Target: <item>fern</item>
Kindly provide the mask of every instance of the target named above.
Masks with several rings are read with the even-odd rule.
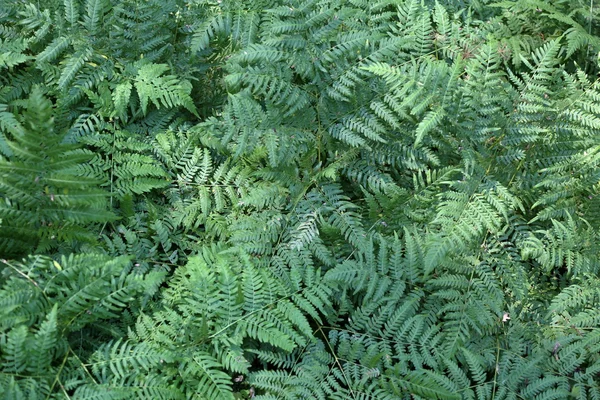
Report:
[[[68,359],[77,360],[77,355],[73,350],[74,343],[70,341],[69,333],[83,330],[99,321],[112,319],[116,312],[132,302],[141,282],[132,275],[128,277],[127,258],[111,260],[104,256],[93,254],[84,256],[73,256],[56,261],[43,257],[32,257],[22,263],[3,263],[1,272],[6,279],[0,290],[0,303],[4,305],[0,330],[0,359],[3,365],[0,371],[1,393],[5,396],[18,396],[18,393],[49,394],[57,385],[61,385],[64,377],[60,363],[65,363]]]
[[[585,0],[546,2],[538,0],[476,1],[256,0],[252,1],[56,0],[41,2],[0,0],[0,398],[212,399],[509,399],[600,398],[600,322],[597,274],[599,214],[598,135],[598,9]]]
[[[1,242],[1,251],[8,254],[34,250],[37,246],[44,248],[56,246],[58,243],[84,239],[93,240],[91,233],[85,228],[86,224],[111,220],[114,215],[106,210],[106,200],[107,194],[98,187],[101,182],[88,174],[77,172],[76,168],[91,158],[89,153],[81,150],[74,146],[61,143],[64,134],[54,132],[52,113],[52,103],[44,97],[41,89],[35,89],[30,98],[25,104],[26,108],[21,121],[23,132],[14,136],[13,140],[6,142],[12,153],[10,158],[0,161],[2,173],[0,183],[4,201],[0,214],[3,220],[4,232]]]
[[[191,84],[184,82],[180,82],[173,76],[160,76],[169,68],[165,65],[155,64],[150,64],[140,67],[135,81],[135,87],[137,91],[143,113],[146,114],[149,100],[158,108],[165,107],[183,106],[191,112],[195,114],[195,108],[189,94],[191,90]]]

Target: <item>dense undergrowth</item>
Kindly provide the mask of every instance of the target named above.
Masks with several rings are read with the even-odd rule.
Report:
[[[568,399],[600,399],[600,85],[598,78],[600,7],[589,0],[463,0],[306,0],[298,1],[258,0],[0,0],[0,398],[5,399]]]

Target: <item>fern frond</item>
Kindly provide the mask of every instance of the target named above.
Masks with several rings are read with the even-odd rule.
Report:
[[[139,97],[143,113],[146,114],[149,100],[158,108],[164,107],[171,108],[178,106],[183,106],[192,113],[196,113],[196,109],[190,96],[191,86],[189,82],[180,80],[174,75],[161,76],[168,70],[168,66],[164,64],[147,64],[140,67],[134,84]]]
[[[85,7],[86,13],[83,17],[83,24],[87,31],[91,35],[95,35],[98,33],[102,18],[109,6],[108,2],[105,0],[86,0]]]

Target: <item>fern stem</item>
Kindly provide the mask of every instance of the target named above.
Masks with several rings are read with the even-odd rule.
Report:
[[[40,289],[39,285],[35,282],[32,278],[25,274],[13,265],[8,262],[8,260],[0,260],[3,263],[27,280],[31,283],[37,288]],[[36,256],[37,259],[39,259],[39,256]]]
[[[499,367],[498,362],[499,364],[500,347],[498,338],[496,338],[496,357],[495,364],[493,381],[492,394],[492,400],[496,399],[495,398],[497,383],[497,378]]]
[[[95,384],[99,384],[87,368],[86,366],[87,365],[83,363],[79,357],[69,345],[69,348],[67,353],[70,352],[77,360],[80,365],[84,370],[86,373]]]
[[[321,335],[325,341],[332,355],[333,356],[338,367],[345,380],[351,395],[353,399],[356,399],[356,396],[349,380],[339,360],[340,360],[337,356],[327,337],[323,331],[321,326],[319,324],[319,328],[317,330]],[[330,372],[331,374],[331,369]]]
[[[302,359],[302,357],[308,348],[309,342],[307,342],[307,343],[303,348],[296,358],[293,365],[289,369],[287,372],[287,377],[291,377],[294,370],[296,366]],[[280,394],[278,394],[275,400],[279,400],[280,396]]]
[[[63,383],[59,383],[59,379],[60,375],[61,374],[68,359],[69,351],[67,351],[63,359],[59,369],[51,386],[46,397],[46,400],[50,399],[50,397],[53,393],[53,389],[58,382],[59,384],[63,390],[64,392],[64,388],[62,384]],[[67,394],[67,398],[71,398],[68,396]]]

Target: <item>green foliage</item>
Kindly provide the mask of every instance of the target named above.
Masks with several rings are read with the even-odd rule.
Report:
[[[114,258],[98,255],[72,256],[63,257],[57,261],[41,256],[32,256],[22,262],[2,261],[1,270],[3,284],[0,290],[1,317],[0,334],[2,369],[0,373],[0,394],[7,399],[16,399],[40,396],[47,396],[56,391],[65,393],[65,385],[72,385],[69,381],[75,378],[73,374],[85,374],[85,367],[79,358],[91,350],[81,339],[87,335],[96,336],[103,330],[109,337],[112,329],[105,329],[109,321],[118,321],[119,315],[129,305],[133,305],[136,295],[141,292],[144,277],[131,272],[131,265],[125,257]]]
[[[135,80],[135,87],[137,91],[143,113],[146,114],[149,100],[158,108],[165,107],[183,106],[192,112],[195,112],[195,108],[189,94],[191,90],[191,84],[185,84],[179,83],[177,77],[173,76],[160,76],[168,69],[168,65],[154,64],[151,64],[141,67]],[[127,103],[127,99],[122,99],[119,103]]]
[[[62,242],[83,241],[93,241],[93,223],[109,221],[114,216],[106,210],[106,200],[107,194],[98,187],[101,182],[84,173],[78,173],[77,167],[87,162],[92,155],[78,146],[63,143],[64,133],[54,131],[52,103],[44,97],[41,89],[35,88],[27,101],[21,103],[24,110],[20,119],[7,111],[5,112],[8,123],[12,123],[11,138],[6,140],[7,153],[5,158],[0,158],[0,191],[2,202],[0,206],[0,224],[2,228],[0,236],[0,252],[9,255],[46,251]]]
[[[600,213],[599,7],[593,2],[578,0],[461,1],[269,0],[54,0],[42,2],[0,0],[0,383],[0,397],[8,399],[488,399],[600,399],[600,294],[598,290]]]

